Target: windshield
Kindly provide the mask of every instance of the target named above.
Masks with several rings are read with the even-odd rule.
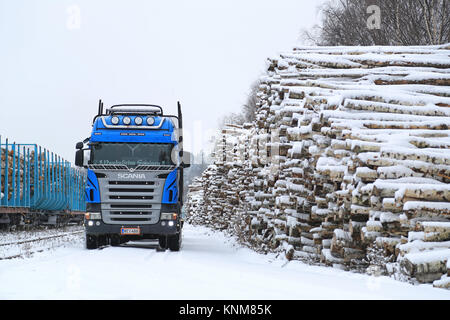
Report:
[[[173,144],[134,143],[99,143],[91,145],[91,155],[90,164],[115,165],[125,165],[131,168],[141,165],[174,165],[171,159],[171,155]]]

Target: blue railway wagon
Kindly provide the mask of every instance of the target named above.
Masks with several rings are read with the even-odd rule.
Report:
[[[50,151],[35,144],[25,144],[9,143],[7,138],[4,142],[0,136],[0,225],[14,225],[59,224],[74,220],[82,221],[86,207],[85,198],[86,175],[85,171],[71,166],[71,163]]]

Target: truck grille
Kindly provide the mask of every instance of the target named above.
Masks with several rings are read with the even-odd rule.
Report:
[[[153,185],[156,183],[153,181],[109,181],[109,184],[112,185],[145,185],[145,186],[149,185]]]
[[[104,222],[108,224],[118,224],[122,225],[133,224],[154,224],[159,221],[162,199],[162,195],[165,179],[161,179],[157,176],[162,172],[145,172],[145,179],[135,180],[122,180],[118,178],[118,173],[101,171],[107,174],[106,178],[99,179],[101,198],[102,217]]]

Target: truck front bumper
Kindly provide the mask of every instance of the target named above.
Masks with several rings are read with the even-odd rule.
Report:
[[[171,227],[167,221],[159,221],[158,223],[149,225],[144,224],[142,225],[137,224],[135,225],[118,225],[106,224],[101,220],[85,220],[85,228],[87,234],[96,235],[121,235],[121,228],[140,228],[140,235],[133,235],[132,237],[157,238],[159,236],[170,235],[174,235],[180,231],[180,222],[176,220],[173,220],[173,224]],[[132,236],[127,235],[122,235],[125,237],[131,237]]]

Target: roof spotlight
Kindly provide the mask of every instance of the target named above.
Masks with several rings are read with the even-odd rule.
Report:
[[[134,121],[136,125],[140,125],[144,122],[143,121],[142,117],[136,117]]]
[[[119,122],[119,118],[117,116],[113,116],[111,119],[111,123],[114,125],[117,125]]]
[[[126,125],[130,125],[131,121],[130,117],[124,117],[123,119],[123,123]]]

